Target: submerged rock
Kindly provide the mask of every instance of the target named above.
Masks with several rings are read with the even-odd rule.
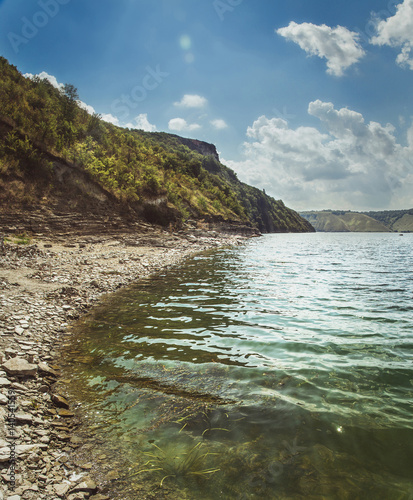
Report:
[[[69,409],[69,402],[62,396],[58,394],[53,394],[51,397],[51,398],[53,402],[57,407],[62,408]]]
[[[84,478],[84,480],[73,488],[70,493],[74,493],[83,492],[90,493],[88,494],[95,493],[97,490],[97,486],[95,482],[92,479],[88,478]]]

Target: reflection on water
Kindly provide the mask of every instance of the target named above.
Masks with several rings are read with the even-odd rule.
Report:
[[[141,282],[114,295],[79,324],[73,342],[65,354],[68,371],[76,373],[69,389],[88,425],[85,447],[113,498],[240,499],[355,499],[413,499],[413,420],[413,350],[411,234],[402,239],[393,234],[316,234],[307,235],[270,235],[241,247],[206,253],[189,260],[186,265]]]

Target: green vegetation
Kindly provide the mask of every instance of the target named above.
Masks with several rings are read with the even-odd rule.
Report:
[[[16,237],[9,238],[5,238],[6,243],[7,242],[10,242],[19,245],[27,245],[31,244],[32,240],[32,238],[26,234],[18,234],[14,236]]]
[[[57,205],[56,198],[63,199],[68,207],[81,207],[80,198],[91,199],[95,206],[100,195],[102,204],[110,200],[126,213],[142,216],[151,222],[178,225],[189,218],[211,221],[227,221],[253,225],[264,232],[287,231],[312,231],[311,226],[296,213],[257,189],[240,182],[234,173],[215,158],[197,150],[197,141],[186,140],[170,134],[124,129],[105,122],[97,114],[91,115],[78,105],[78,91],[73,85],[67,84],[59,91],[46,80],[25,78],[5,58],[0,58],[0,185],[3,189],[0,202],[3,206],[48,207]],[[88,201],[87,210],[94,209]]]
[[[173,478],[178,479],[193,476],[206,476],[217,472],[221,469],[211,466],[207,463],[207,459],[211,456],[216,454],[209,451],[205,451],[205,443],[198,441],[193,447],[189,448],[186,446],[179,446],[177,442],[172,442],[167,449],[162,449],[152,442],[152,446],[157,450],[155,453],[145,452],[145,455],[150,458],[143,466],[148,468],[140,470],[132,475],[136,475],[146,472],[156,472],[161,474],[162,478],[160,482],[160,487],[167,478]]]

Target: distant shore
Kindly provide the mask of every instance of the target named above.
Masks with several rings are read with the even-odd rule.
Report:
[[[80,465],[71,463],[71,454],[79,445],[75,431],[79,424],[71,407],[71,403],[56,391],[55,385],[59,378],[59,346],[70,334],[70,325],[105,295],[155,272],[177,264],[189,256],[208,249],[243,243],[246,238],[242,236],[196,230],[174,234],[152,228],[141,234],[122,233],[87,236],[72,236],[20,238],[13,236],[6,238],[0,257],[0,419],[0,462],[3,494],[0,489],[0,500],[13,496],[13,500],[53,500],[60,498],[71,500],[104,500],[110,498],[99,492],[98,486]]]

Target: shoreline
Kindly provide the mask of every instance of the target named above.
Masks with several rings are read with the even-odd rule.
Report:
[[[93,477],[85,476],[85,471],[69,461],[71,456],[80,444],[73,432],[79,424],[75,419],[69,402],[54,389],[59,379],[59,347],[70,335],[70,325],[84,314],[104,296],[156,272],[178,264],[189,257],[205,250],[239,244],[247,240],[246,236],[196,230],[174,234],[152,228],[140,234],[123,233],[92,235],[47,237],[41,234],[25,244],[7,242],[0,257],[0,420],[0,455],[1,481],[0,500],[56,500],[61,498],[71,500],[108,500],[107,496],[100,494]],[[14,464],[16,485],[13,492],[10,480]],[[10,458],[15,453],[15,464]]]

